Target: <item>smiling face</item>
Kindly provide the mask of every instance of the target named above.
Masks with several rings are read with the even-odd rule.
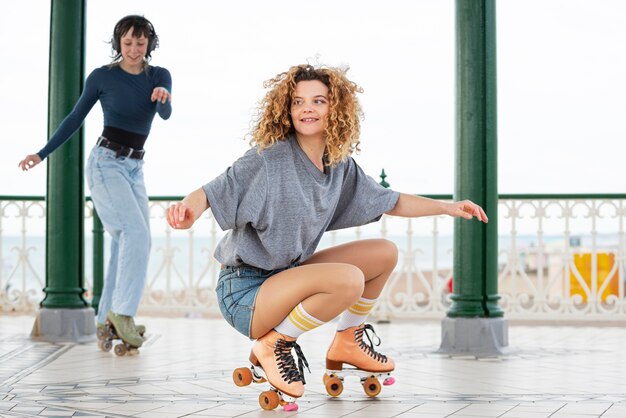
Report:
[[[307,137],[323,137],[327,122],[330,107],[329,102],[329,89],[324,83],[318,80],[310,80],[297,82],[290,110],[293,125],[296,131],[300,136]]]
[[[131,27],[126,33],[121,36],[120,40],[120,44],[122,59],[122,65],[127,68],[142,68],[144,61],[144,57],[146,57],[148,50],[148,38],[142,35],[138,37],[133,36],[134,29]]]

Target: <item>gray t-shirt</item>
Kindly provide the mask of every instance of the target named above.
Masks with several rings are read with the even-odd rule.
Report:
[[[399,193],[381,186],[365,174],[351,157],[334,167],[326,169],[326,173],[321,172],[305,154],[294,137],[290,136],[259,153],[256,147],[249,150],[222,174],[202,187],[215,217],[222,230],[230,230],[219,243],[215,252],[215,258],[224,265],[235,266],[246,264],[267,270],[285,267],[296,261],[303,262],[312,255],[325,231],[358,226],[379,220],[382,215],[394,207],[399,197]]]

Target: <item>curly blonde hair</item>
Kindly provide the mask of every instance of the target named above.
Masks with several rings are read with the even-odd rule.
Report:
[[[288,134],[295,132],[290,113],[291,104],[295,93],[296,84],[301,81],[318,80],[325,84],[329,90],[329,113],[325,129],[326,147],[326,165],[334,166],[345,159],[355,151],[359,152],[360,120],[364,116],[356,94],[364,91],[357,84],[349,80],[346,76],[348,68],[342,69],[326,67],[316,68],[307,64],[291,67],[288,71],[281,73],[264,83],[264,87],[270,89],[259,104],[257,119],[251,134],[251,145],[258,145],[259,152],[286,138]]]

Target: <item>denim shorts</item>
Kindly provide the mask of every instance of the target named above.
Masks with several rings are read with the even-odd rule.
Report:
[[[274,275],[297,265],[298,264],[294,263],[286,267],[273,270],[265,270],[250,266],[243,266],[235,267],[225,266],[221,269],[216,289],[216,293],[219,307],[222,314],[228,323],[245,336],[250,338],[252,319],[258,292],[265,280]]]

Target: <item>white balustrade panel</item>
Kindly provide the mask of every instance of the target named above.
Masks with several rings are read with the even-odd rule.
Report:
[[[507,318],[577,321],[582,320],[626,320],[624,292],[624,219],[626,215],[626,201],[618,199],[555,199],[501,199],[499,203],[499,220],[498,284],[501,305]],[[399,318],[442,318],[451,305],[452,278],[453,220],[447,216],[412,219],[384,216],[379,222],[357,228],[327,233],[320,244],[320,249],[358,239],[385,238],[394,242],[400,251],[398,264],[373,313],[380,320]],[[219,316],[215,288],[220,267],[212,255],[223,234],[208,210],[190,231],[171,230],[164,218],[165,209],[173,202],[152,201],[151,208],[152,249],[145,292],[140,309],[141,314],[160,315]],[[0,312],[33,312],[43,298],[45,282],[45,202],[0,200]],[[91,298],[92,276],[92,210],[89,202],[86,207],[85,281],[87,289],[86,297]],[[108,257],[109,236],[105,240],[105,261]]]

